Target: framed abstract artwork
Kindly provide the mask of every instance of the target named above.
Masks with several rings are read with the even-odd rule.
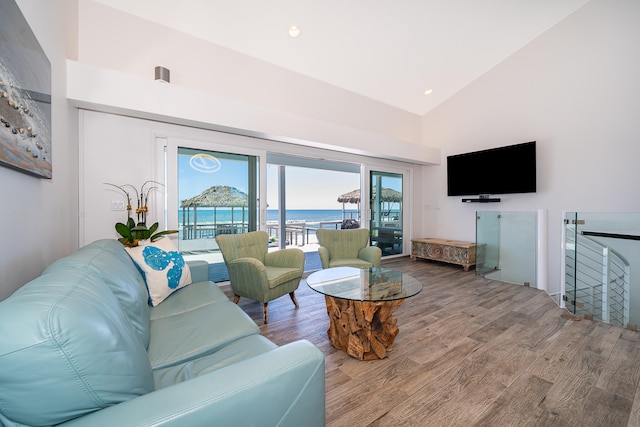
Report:
[[[43,178],[52,178],[51,109],[51,66],[49,61],[22,13],[14,0],[3,0],[0,4],[0,165],[8,167]]]

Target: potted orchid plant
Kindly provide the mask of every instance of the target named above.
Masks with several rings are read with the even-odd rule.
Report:
[[[121,236],[118,240],[127,247],[133,247],[137,246],[141,240],[146,240],[153,241],[164,235],[173,234],[178,232],[178,230],[165,230],[157,232],[159,225],[157,221],[148,228],[146,222],[148,207],[148,200],[150,192],[159,188],[163,184],[150,180],[143,183],[139,190],[130,184],[118,185],[110,183],[104,183],[117,188],[123,192],[127,199],[127,206],[128,218],[126,223],[115,223],[116,232]],[[132,216],[132,211],[131,196],[127,189],[131,189],[135,192],[137,205],[135,212],[137,216],[137,222]]]

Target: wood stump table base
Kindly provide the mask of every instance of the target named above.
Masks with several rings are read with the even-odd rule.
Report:
[[[396,309],[403,304],[404,299],[380,302],[366,302],[336,298],[325,295],[327,310],[330,321],[330,326],[327,333],[333,347],[342,350],[354,358],[361,360],[372,360],[385,358],[388,352],[392,350],[394,340],[399,331],[396,318],[392,316]]]

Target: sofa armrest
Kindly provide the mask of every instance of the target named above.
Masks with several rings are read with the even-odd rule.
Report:
[[[134,399],[90,414],[60,425],[66,427],[89,426],[96,427],[122,425],[177,427],[188,426],[193,427],[219,425],[238,426],[243,425],[324,426],[325,410],[324,355],[308,341],[303,340],[294,342],[193,379],[156,391]]]
[[[318,251],[322,265],[323,268],[327,268],[329,267],[329,263],[330,257],[329,251],[326,247],[320,246],[318,249]]]
[[[374,268],[380,267],[381,257],[382,252],[381,249],[375,246],[368,246],[359,250],[358,256],[359,258],[368,262],[372,264]]]
[[[264,260],[266,266],[299,268],[304,269],[305,257],[304,253],[302,250],[295,248],[289,248],[287,249],[282,249],[267,253]]]
[[[209,265],[207,261],[201,260],[188,260],[187,263],[189,267],[191,274],[192,281],[195,282],[209,281]]]
[[[268,281],[265,267],[258,259],[247,257],[241,257],[227,263],[227,267],[229,274],[232,288],[236,291],[240,291],[239,294],[252,295],[256,293],[256,287],[262,287],[265,293],[268,289]]]

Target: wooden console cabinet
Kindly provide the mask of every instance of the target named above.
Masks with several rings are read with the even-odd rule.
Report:
[[[434,238],[412,239],[411,259],[415,261],[418,258],[440,261],[459,265],[463,266],[465,271],[468,271],[470,267],[475,265],[476,261],[476,243],[460,241]]]

